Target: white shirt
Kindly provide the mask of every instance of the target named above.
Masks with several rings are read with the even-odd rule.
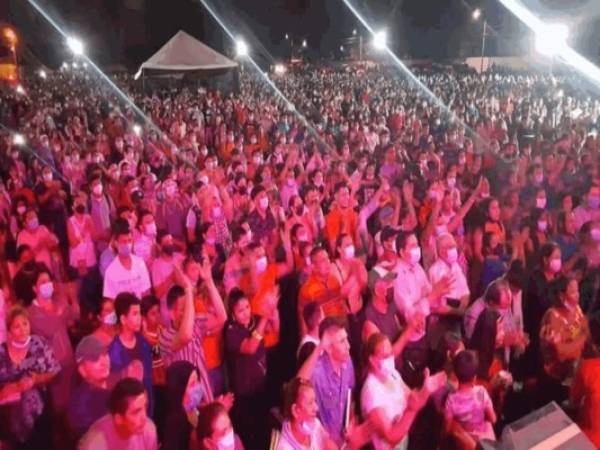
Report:
[[[430,306],[427,297],[431,292],[431,286],[424,270],[420,264],[410,265],[399,259],[394,270],[397,274],[394,284],[394,300],[399,312],[406,317],[411,317],[415,312],[420,312],[426,316],[430,314]]]
[[[127,270],[122,264],[118,256],[111,262],[106,271],[104,280],[103,295],[106,298],[115,299],[118,294],[124,292],[131,292],[141,299],[143,293],[149,291],[151,287],[150,279],[147,267],[143,260],[139,257],[135,255],[131,255],[131,269]]]
[[[145,233],[140,233],[134,238],[133,249],[134,254],[142,258],[148,267],[152,267],[153,255],[153,250],[155,242],[155,238],[149,237]]]
[[[428,270],[429,280],[432,285],[438,282],[445,277],[447,277],[453,280],[448,293],[445,298],[439,300],[445,304],[439,306],[446,306],[446,298],[460,299],[471,294],[470,293],[465,275],[459,264],[455,262],[450,265],[445,261],[439,257]]]
[[[323,450],[328,440],[328,434],[322,425],[318,418],[315,418],[316,426],[314,432],[311,434],[310,447],[301,447],[307,450]],[[301,446],[301,443],[297,442],[291,432],[291,426],[287,420],[284,424],[284,429],[280,435],[279,439],[277,442],[276,450],[295,450]]]
[[[366,379],[361,392],[361,406],[363,417],[365,417],[373,410],[377,408],[381,408],[385,418],[389,423],[393,423],[401,419],[407,407],[408,397],[410,391],[403,381],[399,373],[395,369],[386,381],[382,381],[379,377],[372,373],[369,373]],[[405,437],[397,446],[393,447],[380,437],[374,434],[372,441],[375,450],[403,450],[408,448],[408,436]]]

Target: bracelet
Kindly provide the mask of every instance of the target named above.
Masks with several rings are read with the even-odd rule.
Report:
[[[254,338],[260,341],[262,340],[264,336],[259,333],[258,331],[254,330],[251,335]]]

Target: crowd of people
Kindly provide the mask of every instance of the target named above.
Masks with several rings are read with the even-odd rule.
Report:
[[[484,74],[439,71],[418,73],[419,84],[388,68],[349,70],[306,66],[274,79],[281,96],[258,76],[243,72],[239,93],[224,94],[206,87],[155,88],[152,92],[137,90],[131,78],[118,78],[119,94],[88,70],[62,70],[42,79],[31,74],[22,80],[23,93],[7,88],[0,92],[0,443],[9,449],[169,449],[328,450],[348,448],[399,449],[474,449],[485,440],[497,441],[504,426],[552,400],[560,404],[600,448],[600,270],[600,100],[575,76],[493,70]]]

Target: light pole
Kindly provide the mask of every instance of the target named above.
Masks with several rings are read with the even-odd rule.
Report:
[[[487,31],[487,18],[484,17],[483,23],[483,27],[481,45],[481,52],[480,73],[483,73],[484,61],[485,50]],[[482,10],[478,8],[473,11],[472,15],[473,21],[477,21],[481,18],[482,14]]]

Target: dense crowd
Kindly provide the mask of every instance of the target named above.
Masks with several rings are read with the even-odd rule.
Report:
[[[23,80],[24,93],[7,88],[0,92],[0,443],[10,449],[220,449],[279,450],[363,448],[384,449],[473,449],[484,440],[496,441],[505,425],[553,400],[573,417],[596,446],[600,446],[600,172],[600,100],[575,76],[493,70],[483,75],[442,71],[418,73],[418,83],[388,68],[349,70],[308,67],[275,78],[279,94],[260,78],[243,72],[238,95],[181,86],[142,92],[125,76],[116,80],[122,94],[81,68]]]

